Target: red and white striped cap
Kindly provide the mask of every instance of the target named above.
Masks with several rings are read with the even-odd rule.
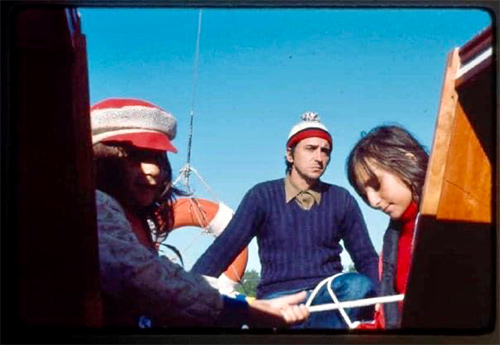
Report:
[[[289,134],[286,146],[287,148],[291,147],[295,145],[300,141],[307,138],[314,137],[318,137],[327,140],[332,147],[332,137],[328,130],[324,124],[320,122],[319,115],[313,112],[306,112],[301,115],[301,121],[294,126],[292,128]]]
[[[130,99],[112,98],[97,103],[91,107],[91,118],[92,136],[93,144],[101,142],[117,142],[129,144],[141,148],[155,150],[177,152],[177,149],[173,146],[171,142],[176,136],[176,120],[173,115],[157,106],[148,102],[137,99]]]

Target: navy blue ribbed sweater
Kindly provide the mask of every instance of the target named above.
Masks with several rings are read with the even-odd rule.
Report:
[[[369,277],[378,289],[378,256],[369,237],[360,209],[356,201],[348,191],[339,186],[322,183],[322,193],[320,205],[315,204],[310,210],[304,210],[294,201],[285,203],[284,179],[279,179],[258,184],[248,191],[227,227],[193,266],[191,272],[217,277],[225,270],[243,248],[256,236],[259,249],[259,255],[262,267],[260,283],[257,290],[257,297],[261,298],[271,293],[297,289],[312,289],[323,279],[342,271],[340,255],[342,248],[338,241],[342,240],[354,263],[357,271]]]

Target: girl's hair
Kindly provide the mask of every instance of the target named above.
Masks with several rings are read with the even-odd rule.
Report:
[[[127,203],[124,192],[128,187],[124,185],[126,170],[127,159],[131,159],[134,154],[135,149],[126,145],[117,145],[98,143],[93,146],[93,155],[96,179],[96,188],[116,198],[122,205]],[[172,205],[177,195],[186,195],[188,194],[172,186],[172,169],[170,163],[166,154],[159,161],[160,168],[162,172],[162,179],[161,183],[164,191],[160,197],[150,206],[141,208],[135,210],[143,222],[146,227],[152,230],[155,240],[158,243],[164,240],[170,230],[172,230],[174,220]],[[147,221],[152,221],[156,225],[153,230]]]
[[[374,128],[368,133],[363,133],[360,140],[351,151],[348,157],[346,165],[348,179],[350,184],[363,199],[367,202],[363,187],[359,182],[358,175],[359,169],[363,169],[369,177],[375,177],[369,166],[369,162],[384,170],[395,174],[408,186],[412,193],[413,199],[419,202],[422,193],[429,156],[424,147],[405,129],[397,125],[390,125],[388,126],[379,126]]]

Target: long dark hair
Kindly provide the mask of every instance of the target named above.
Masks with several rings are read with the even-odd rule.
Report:
[[[127,187],[124,180],[127,161],[133,154],[134,149],[126,145],[119,145],[98,143],[93,146],[93,152],[96,181],[96,188],[114,197],[123,205],[127,204],[125,197],[124,191]],[[171,186],[172,178],[172,169],[170,163],[166,154],[165,154],[159,163],[162,173],[162,179],[161,181],[163,193],[152,205],[134,209],[137,214],[145,226],[145,227],[151,229],[155,243],[159,243],[163,241],[173,226],[174,218],[172,206],[176,196],[188,195],[176,187]]]
[[[358,172],[361,168],[369,177],[375,177],[368,163],[369,161],[386,171],[396,174],[408,187],[412,191],[413,199],[419,202],[420,200],[425,179],[429,155],[424,147],[415,138],[409,131],[398,125],[388,125],[375,127],[361,138],[351,151],[347,159],[346,166],[348,179],[350,184],[363,199],[367,201],[363,186],[361,186],[358,177]]]

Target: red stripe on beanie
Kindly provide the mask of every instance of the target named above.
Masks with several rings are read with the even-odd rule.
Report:
[[[298,132],[289,139],[286,146],[289,147],[296,145],[299,142],[304,139],[312,137],[318,137],[328,141],[330,145],[332,144],[332,140],[331,135],[327,132],[323,130],[315,128],[309,128],[311,129],[306,129],[299,132]]]

